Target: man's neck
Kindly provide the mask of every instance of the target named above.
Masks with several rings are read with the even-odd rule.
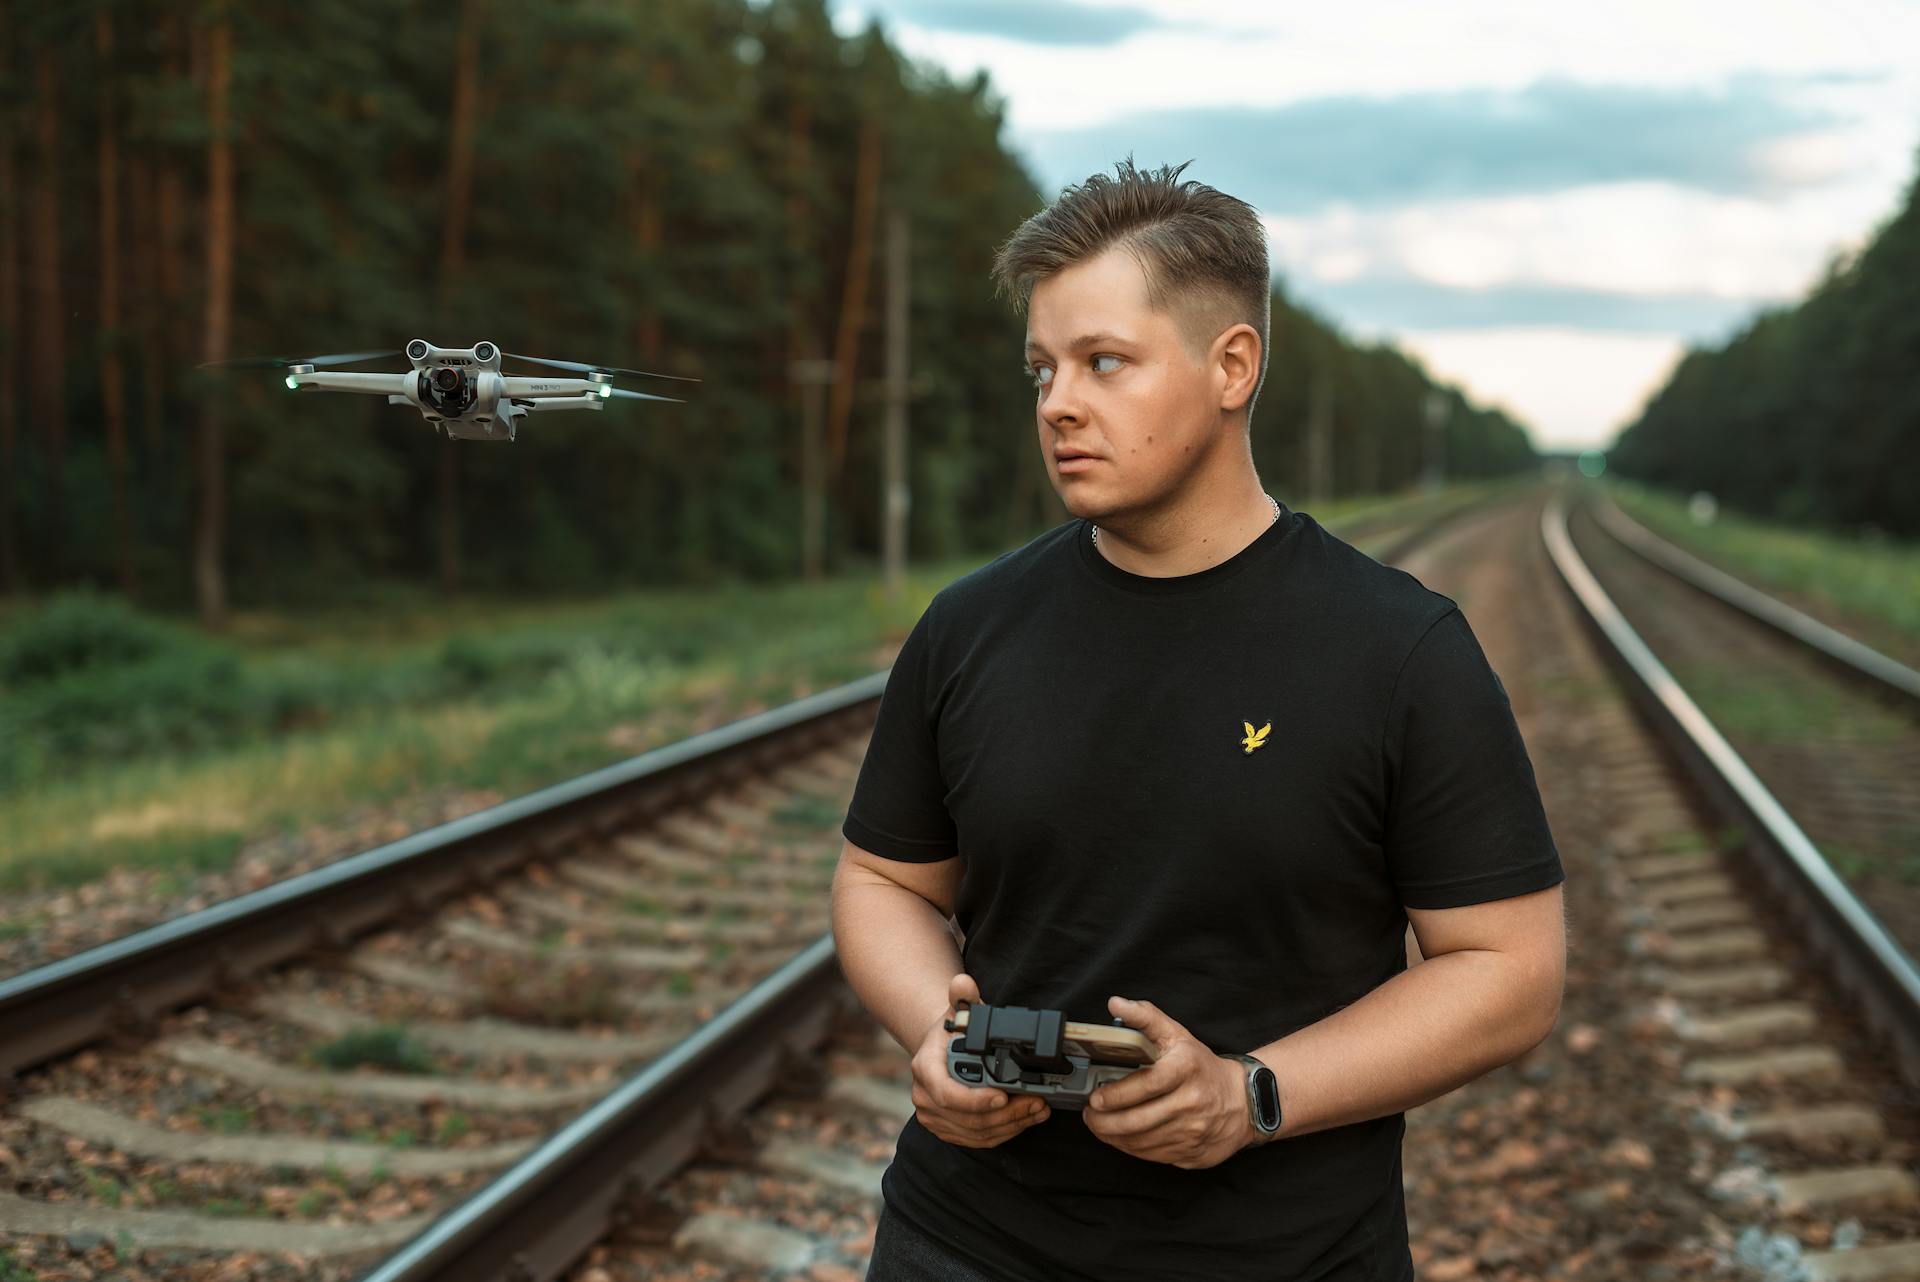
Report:
[[[1242,551],[1268,529],[1276,517],[1276,507],[1251,476],[1229,502],[1190,502],[1177,511],[1142,518],[1122,519],[1118,528],[1097,522],[1096,552],[1120,569],[1145,577],[1173,577],[1197,573],[1227,560]]]

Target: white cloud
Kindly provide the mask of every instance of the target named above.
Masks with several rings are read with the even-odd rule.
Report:
[[[1142,32],[1111,48],[1065,48],[1027,43],[1014,38],[931,30],[890,16],[888,0],[841,0],[836,9],[847,29],[878,12],[906,51],[966,74],[984,67],[1008,98],[1014,130],[1064,128],[1164,106],[1273,105],[1333,94],[1397,95],[1425,90],[1522,87],[1546,76],[1635,85],[1701,85],[1741,72],[1818,73],[1836,69],[1884,69],[1903,79],[1910,98],[1920,71],[1908,52],[1920,46],[1920,8],[1897,0],[1739,0],[1678,4],[1668,0],[1611,0],[1603,5],[1511,3],[1506,0],[1460,0],[1440,6],[1421,0],[1385,0],[1337,5],[1276,5],[1260,0],[1127,0],[1127,7],[1151,10],[1181,23],[1183,28]]]
[[[1500,405],[1531,429],[1536,446],[1543,449],[1577,449],[1607,446],[1618,429],[1636,417],[1646,398],[1662,384],[1686,348],[1678,335],[1624,335],[1555,327],[1527,327],[1396,332],[1386,335],[1420,357],[1433,375],[1460,384],[1474,400]]]
[[[1526,196],[1351,205],[1336,202],[1308,215],[1266,218],[1276,267],[1297,280],[1356,290],[1397,281],[1510,293],[1520,303],[1544,290],[1584,290],[1629,298],[1761,301],[1795,298],[1815,282],[1833,253],[1863,244],[1912,178],[1920,121],[1920,5],[1903,0],[1611,0],[1605,5],[1538,4],[1536,0],[1370,0],[1338,5],[1276,5],[1264,0],[1125,0],[1178,22],[1178,28],[1140,31],[1111,47],[1073,48],[933,30],[886,18],[889,0],[836,0],[836,16],[848,31],[876,10],[901,48],[963,77],[984,68],[1006,101],[1010,144],[1027,153],[1041,135],[1162,109],[1278,105],[1339,96],[1390,98],[1438,90],[1521,90],[1553,77],[1592,85],[1720,90],[1741,75],[1790,79],[1793,103],[1830,112],[1832,123],[1770,142],[1749,159],[1779,186],[1772,196],[1716,194],[1666,181],[1593,184]],[[1498,320],[1497,326],[1389,332],[1476,396],[1502,401],[1550,447],[1604,445],[1661,382],[1688,342],[1718,335],[1680,332],[1624,333]],[[1222,145],[1217,131],[1176,156],[1138,155],[1142,163],[1178,162]],[[1083,176],[1035,173],[1044,193]]]
[[[1352,276],[1324,273],[1326,263],[1344,269],[1355,260],[1434,284],[1471,290],[1520,285],[1589,289],[1645,296],[1692,295],[1759,301],[1796,297],[1816,282],[1832,254],[1859,247],[1886,206],[1856,187],[1806,189],[1776,200],[1716,195],[1663,182],[1634,182],[1577,187],[1542,196],[1495,197],[1426,203],[1362,213],[1341,206],[1316,217],[1263,218],[1277,269],[1331,282]]]

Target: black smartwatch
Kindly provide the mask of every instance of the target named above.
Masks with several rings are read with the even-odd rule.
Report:
[[[1244,1054],[1223,1053],[1225,1058],[1241,1061],[1244,1067],[1250,1120],[1257,1134],[1264,1140],[1272,1137],[1281,1126],[1282,1113],[1276,1075],[1271,1068],[1253,1056]]]

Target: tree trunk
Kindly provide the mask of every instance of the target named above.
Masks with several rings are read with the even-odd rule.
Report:
[[[161,419],[164,413],[166,330],[165,301],[161,292],[159,269],[159,242],[156,236],[158,194],[154,160],[137,148],[130,157],[129,170],[134,300],[142,351],[140,363],[141,434],[148,459],[157,457],[161,448]]]
[[[231,19],[222,12],[210,30],[207,51],[208,158],[207,281],[203,361],[217,361],[228,355],[234,215],[232,157],[229,129],[231,62]],[[218,398],[208,397],[203,406],[198,437],[200,496],[194,558],[195,585],[202,623],[215,631],[226,627],[228,607],[223,565],[226,516],[224,434]]]
[[[64,344],[65,314],[61,272],[62,264],[58,189],[61,155],[59,131],[59,83],[57,61],[53,50],[45,50],[37,69],[36,115],[39,147],[33,249],[29,252],[34,278],[31,372],[31,415],[45,439],[45,517],[41,528],[48,577],[57,580],[63,565],[61,551],[65,537],[64,464],[67,407],[65,397],[66,356]]]
[[[829,429],[830,477],[837,479],[842,471],[856,371],[860,332],[864,319],[866,298],[869,286],[881,164],[881,135],[878,123],[870,119],[863,124],[859,142],[851,242],[834,357],[836,366]]]
[[[888,599],[896,599],[902,591],[906,566],[910,497],[907,456],[910,273],[909,225],[905,211],[897,207],[890,211],[888,227],[886,365],[886,405],[883,456],[883,582]]]
[[[105,10],[95,17],[95,42],[99,61],[99,91],[100,309],[102,401],[107,433],[108,461],[112,493],[116,571],[121,592],[130,598],[134,595],[133,544],[129,504],[125,380],[122,360],[119,243],[119,161],[117,149],[117,121],[110,87],[114,81],[112,20]]]
[[[453,294],[464,264],[465,240],[471,200],[473,145],[478,93],[478,54],[480,19],[478,0],[462,0],[454,60],[454,82],[451,112],[446,205],[441,251],[438,308],[441,324],[451,324]],[[439,577],[442,592],[449,595],[458,589],[461,566],[458,443],[449,432],[438,441]]]
[[[636,348],[641,362],[651,368],[661,360],[662,326],[657,297],[659,281],[664,217],[660,193],[668,176],[660,174],[646,149],[638,149],[634,157],[633,168],[636,202],[636,235],[638,251],[648,286],[637,303]],[[665,58],[653,60],[648,73],[649,91],[658,98],[670,93],[672,82],[672,66]]]
[[[820,441],[820,388],[812,380],[820,363],[810,296],[796,283],[789,293],[788,377],[796,391],[801,419],[797,470],[801,493],[800,571],[804,580],[818,579],[824,566],[824,472]],[[810,247],[810,224],[806,180],[811,170],[811,105],[803,93],[797,93],[789,118],[787,224],[791,260],[797,273]]]
[[[17,416],[17,392],[20,369],[18,354],[21,343],[18,262],[19,203],[14,160],[15,140],[10,129],[0,129],[0,584],[10,596],[26,591],[17,538],[17,523],[14,502],[19,487],[16,454]],[[0,0],[0,30],[11,30],[5,0]]]

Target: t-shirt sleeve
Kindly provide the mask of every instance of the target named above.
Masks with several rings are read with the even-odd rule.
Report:
[[[937,689],[930,675],[930,620],[935,608],[929,605],[906,638],[889,673],[874,726],[843,826],[843,835],[856,846],[883,858],[912,862],[935,862],[958,854],[956,829],[944,801],[947,791],[937,754],[931,694]]]
[[[1460,610],[1452,608],[1432,623],[1403,663],[1390,704],[1385,734],[1388,789],[1386,851],[1389,869],[1404,906],[1416,908],[1457,907],[1544,890],[1565,880],[1560,859],[1545,816],[1533,770],[1505,690]]]

